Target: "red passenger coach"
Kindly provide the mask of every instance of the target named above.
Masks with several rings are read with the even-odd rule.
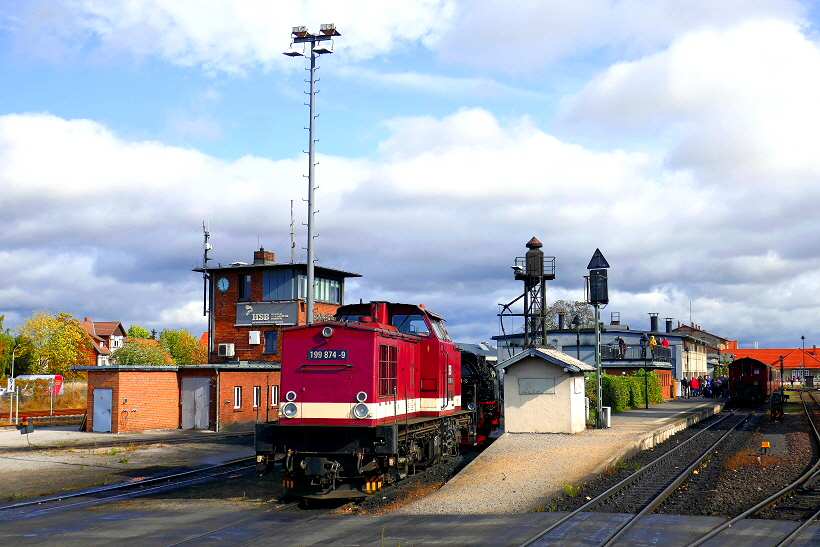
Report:
[[[780,389],[780,370],[776,367],[748,357],[735,360],[729,364],[729,392],[732,399],[739,402],[753,403],[765,400],[775,391]]]
[[[462,441],[474,444],[479,437],[485,438],[487,433],[476,428],[480,421],[474,400],[462,409],[461,353],[448,334],[441,317],[419,306],[381,302],[341,306],[334,321],[283,330],[281,381],[281,392],[285,394],[278,423],[256,424],[257,469],[261,473],[271,471],[275,454],[283,454],[282,479],[289,494],[314,498],[367,496],[384,484],[404,477],[417,467],[426,465],[455,452]]]

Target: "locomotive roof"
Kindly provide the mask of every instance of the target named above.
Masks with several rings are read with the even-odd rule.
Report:
[[[387,304],[389,308],[396,307],[403,307],[414,308],[420,312],[442,321],[446,320],[438,314],[427,309],[420,305],[403,303],[395,303],[383,301],[374,301],[372,302],[362,302],[343,305],[338,308],[337,313],[338,314],[355,310],[360,307],[364,310],[369,313],[371,303],[382,303]]]

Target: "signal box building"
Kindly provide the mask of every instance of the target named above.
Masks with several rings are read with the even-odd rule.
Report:
[[[72,369],[88,373],[88,409],[87,430],[101,432],[132,432],[150,429],[205,429],[218,431],[244,428],[257,421],[270,421],[278,417],[281,358],[281,329],[306,323],[307,264],[275,263],[274,254],[262,248],[254,253],[253,263],[235,262],[229,265],[194,269],[205,275],[209,290],[208,363],[179,366],[164,364],[76,367]],[[315,266],[315,290],[314,322],[331,318],[343,303],[345,279],[359,274]]]
[[[194,270],[206,273],[210,289],[209,363],[280,363],[281,329],[287,326],[306,325],[307,263],[276,263],[274,253],[261,249],[254,253],[253,263],[235,262],[225,266],[198,268]],[[361,277],[357,274],[323,267],[314,266],[315,300],[313,322],[331,319],[344,300],[344,280],[350,277]]]

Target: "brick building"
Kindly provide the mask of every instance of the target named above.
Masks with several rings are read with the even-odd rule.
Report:
[[[268,366],[231,364],[166,366],[162,365],[126,365],[99,367],[74,367],[77,371],[87,372],[89,377],[87,431],[124,433],[155,429],[203,429],[221,431],[240,428],[249,423],[273,419],[278,414],[279,394],[279,371]]]
[[[280,332],[283,327],[306,324],[307,265],[303,263],[276,263],[274,253],[261,249],[254,253],[253,263],[235,262],[227,266],[198,268],[193,270],[207,274],[210,289],[209,352],[209,363],[241,362],[246,363],[280,363],[281,339]],[[361,276],[358,274],[315,266],[315,293],[314,322],[331,318],[344,300],[344,279]]]
[[[235,262],[227,266],[196,268],[207,276],[209,291],[208,363],[171,367],[167,363],[73,368],[88,373],[88,411],[87,430],[116,433],[169,428],[223,430],[243,427],[258,421],[270,421],[278,418],[281,353],[281,328],[306,324],[306,264],[276,264],[274,254],[261,249],[255,252],[253,263]],[[343,302],[345,279],[359,274],[315,266],[315,296],[314,321],[332,317]]]

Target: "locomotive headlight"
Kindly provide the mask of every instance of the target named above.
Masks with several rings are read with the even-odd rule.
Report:
[[[282,408],[281,412],[284,417],[288,418],[292,418],[296,416],[298,412],[298,408],[296,404],[292,402],[287,402]]]
[[[327,326],[323,328],[321,332],[323,337],[328,338],[332,336],[334,331],[332,327],[328,326]]]
[[[360,419],[365,419],[370,415],[370,411],[368,405],[363,403],[359,403],[354,406],[353,410],[353,414],[355,418]]]
[[[367,393],[363,391],[361,391],[357,393],[356,397],[356,401],[360,403],[364,403],[367,399]]]
[[[467,405],[468,410],[472,411],[476,409],[476,407],[475,403],[471,402]]]
[[[288,391],[285,396],[286,401],[291,402],[295,401],[297,395],[295,391]]]

